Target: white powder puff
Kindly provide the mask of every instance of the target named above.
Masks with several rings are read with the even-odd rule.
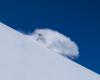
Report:
[[[49,29],[37,29],[33,32],[32,36],[32,40],[33,39],[37,41],[44,46],[53,51],[64,56],[67,56],[68,58],[75,59],[77,58],[79,54],[79,50],[78,47],[75,42],[70,39],[69,37],[65,36],[62,34],[56,31]]]

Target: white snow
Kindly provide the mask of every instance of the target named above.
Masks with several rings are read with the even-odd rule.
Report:
[[[43,47],[38,43],[27,36],[20,33],[10,28],[2,23],[0,23],[0,80],[100,80],[100,75],[92,71],[87,69],[76,63],[58,54],[53,54],[55,53],[51,51],[44,47]]]
[[[54,51],[54,52],[67,57],[71,59],[76,59],[79,55],[79,49],[76,43],[69,38],[70,37],[65,36],[62,34],[56,31],[49,29],[45,28],[47,29],[36,29],[31,36],[31,38],[37,41],[37,42],[45,47],[46,47],[52,51]]]

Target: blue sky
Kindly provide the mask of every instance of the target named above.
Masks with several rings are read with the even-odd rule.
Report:
[[[25,0],[1,0],[0,3],[0,21],[10,26],[15,29],[23,32],[27,34],[32,32],[34,29],[39,28],[50,28],[58,31],[68,36],[78,44],[80,49],[80,55],[78,60],[76,61],[80,64],[100,74],[100,7],[99,3],[100,4],[99,0],[68,0],[70,1],[64,0]]]

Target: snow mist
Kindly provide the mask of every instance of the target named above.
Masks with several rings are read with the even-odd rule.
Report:
[[[77,58],[78,58],[79,54],[79,50],[77,44],[68,37],[63,35],[63,34],[60,33],[56,31],[49,29],[36,29],[33,33],[31,37],[33,37],[31,38],[35,40],[40,44],[41,44],[51,50],[57,53],[67,57],[73,60]]]

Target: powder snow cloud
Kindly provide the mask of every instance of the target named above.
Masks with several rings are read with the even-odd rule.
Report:
[[[69,38],[70,37],[65,36],[62,34],[56,31],[49,29],[36,29],[33,33],[31,37],[33,37],[31,38],[35,40],[40,44],[41,44],[51,50],[64,56],[67,56],[68,58],[75,59],[79,56],[79,49],[76,43]]]

